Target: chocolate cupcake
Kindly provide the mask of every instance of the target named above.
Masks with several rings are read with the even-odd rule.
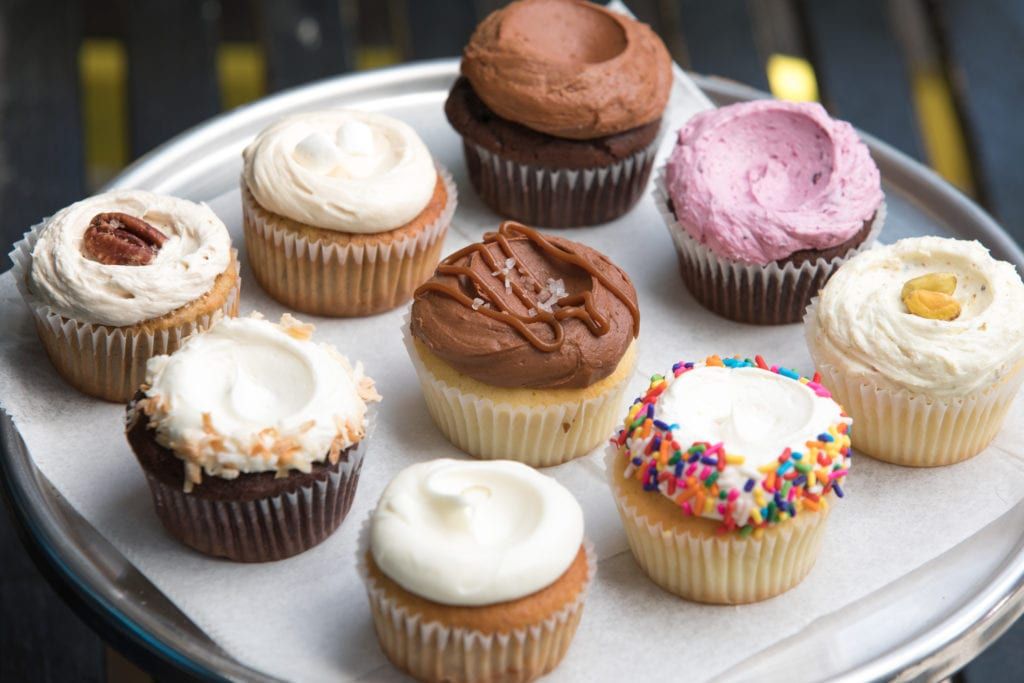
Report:
[[[582,244],[543,234],[515,222],[504,222],[498,231],[444,259],[434,275],[415,292],[406,342],[434,421],[453,444],[476,457],[513,459],[535,466],[555,465],[584,454],[600,444],[615,424],[616,405],[634,368],[639,321],[636,293],[628,276],[603,255]]]
[[[831,275],[848,258],[871,245],[884,223],[885,208],[879,173],[868,150],[848,123],[831,119],[819,104],[756,100],[698,114],[679,132],[678,142],[657,184],[657,201],[678,252],[681,274],[688,289],[704,307],[740,323],[780,324],[799,322],[807,305]]]
[[[461,67],[463,76],[455,84],[444,107],[450,123],[463,136],[465,156],[472,184],[485,203],[500,215],[547,227],[585,226],[611,221],[628,211],[642,195],[653,163],[663,114],[672,84],[671,60],[663,43],[648,26],[589,2],[577,0],[521,0],[489,15],[477,28],[464,51]]]
[[[341,523],[352,503],[362,463],[367,425],[367,403],[380,398],[358,364],[354,369],[332,346],[311,342],[312,328],[286,314],[277,326],[257,316],[222,321],[203,334],[192,337],[174,355],[153,357],[148,365],[145,385],[128,407],[127,438],[147,478],[159,519],[171,535],[199,552],[243,562],[258,562],[282,559],[307,550],[327,538]]]

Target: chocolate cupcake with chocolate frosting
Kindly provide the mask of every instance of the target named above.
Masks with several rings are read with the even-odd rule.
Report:
[[[454,85],[444,108],[451,125],[463,136],[465,156],[472,183],[484,202],[500,215],[547,227],[584,226],[607,222],[627,212],[641,196],[649,176],[672,81],[671,60],[663,43],[648,26],[589,2],[578,0],[521,0],[489,15],[477,28],[464,51],[460,77]]]
[[[535,466],[556,465],[589,452],[610,433],[616,418],[616,406],[634,367],[639,321],[636,293],[628,276],[605,256],[583,244],[545,234],[509,220],[481,241],[459,250],[442,261],[433,277],[416,290],[406,337],[408,349],[419,376],[426,402],[435,422],[453,444],[475,457],[511,459]]]

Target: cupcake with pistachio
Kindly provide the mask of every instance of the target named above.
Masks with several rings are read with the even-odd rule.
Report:
[[[912,466],[938,466],[958,462],[981,452],[995,437],[1024,377],[1024,286],[1014,265],[994,259],[980,242],[920,236],[862,253],[838,270],[806,313],[805,328],[807,344],[823,380],[858,422],[854,447],[870,456],[893,463]]]

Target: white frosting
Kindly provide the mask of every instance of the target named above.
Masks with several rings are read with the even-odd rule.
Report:
[[[571,565],[583,541],[583,512],[571,493],[556,481],[523,464],[510,461],[469,461],[441,459],[410,466],[399,473],[386,488],[372,517],[370,545],[373,559],[382,572],[407,590],[431,601],[449,605],[480,606],[525,597],[554,583]]]
[[[437,172],[429,151],[411,127],[401,121],[381,114],[339,109],[293,115],[280,121],[261,132],[244,152],[244,181],[258,203],[267,210],[311,226],[351,233],[377,233],[398,228],[415,218],[429,203],[437,182]]]
[[[366,401],[378,398],[359,365],[354,368],[333,347],[308,340],[313,326],[303,325],[286,314],[279,326],[258,317],[223,319],[206,332],[191,337],[177,352],[149,359],[146,378],[148,403],[142,403],[158,442],[210,475],[232,478],[243,472],[310,470],[312,465],[358,442],[366,431]]]
[[[160,317],[203,296],[212,288],[216,278],[229,267],[231,252],[230,238],[226,227],[206,205],[138,190],[129,190],[97,195],[71,205],[48,219],[40,229],[32,254],[30,285],[32,291],[62,316],[83,322],[115,326],[125,326]],[[119,212],[139,217],[162,232],[168,238],[151,263],[143,266],[107,265],[86,258],[82,251],[83,237],[94,216],[105,212]]]
[[[809,322],[807,334],[815,334],[814,346],[823,357],[816,359],[835,365],[843,374],[871,376],[873,381],[930,395],[952,397],[984,389],[1015,369],[1024,357],[1024,285],[1012,264],[996,261],[980,243],[935,237],[905,239],[894,244],[862,253],[845,264],[827,283],[816,306],[815,319]],[[910,313],[900,298],[904,284],[915,277],[935,272],[953,272],[957,277],[957,287],[953,295],[962,306],[961,314],[952,321],[932,320]]]

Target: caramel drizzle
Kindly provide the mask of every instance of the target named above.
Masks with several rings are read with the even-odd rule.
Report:
[[[556,301],[557,310],[547,311],[540,307],[535,295],[544,289],[539,280],[516,256],[509,241],[510,236],[523,236],[548,256],[582,269],[607,289],[627,307],[633,318],[633,335],[637,337],[639,330],[639,310],[626,294],[597,269],[592,262],[552,243],[538,231],[513,221],[504,221],[498,231],[485,234],[482,242],[470,245],[448,256],[438,266],[437,273],[470,280],[479,294],[489,306],[474,307],[474,301],[457,286],[433,281],[429,281],[417,288],[415,295],[435,290],[488,317],[513,327],[537,349],[543,352],[558,351],[564,342],[564,328],[560,322],[571,317],[582,321],[595,336],[602,336],[610,331],[609,320],[596,309],[592,291],[566,295]],[[516,271],[525,279],[532,281],[534,293],[527,292],[518,281],[509,280],[510,291],[528,310],[532,309],[534,315],[523,315],[514,312],[504,305],[492,285],[467,266],[457,265],[458,261],[475,253],[479,254],[493,274],[505,269],[491,253],[487,246],[496,242],[507,259],[513,259]],[[536,323],[544,323],[554,336],[552,341],[544,341],[527,326]],[[506,287],[503,280],[500,288]]]

